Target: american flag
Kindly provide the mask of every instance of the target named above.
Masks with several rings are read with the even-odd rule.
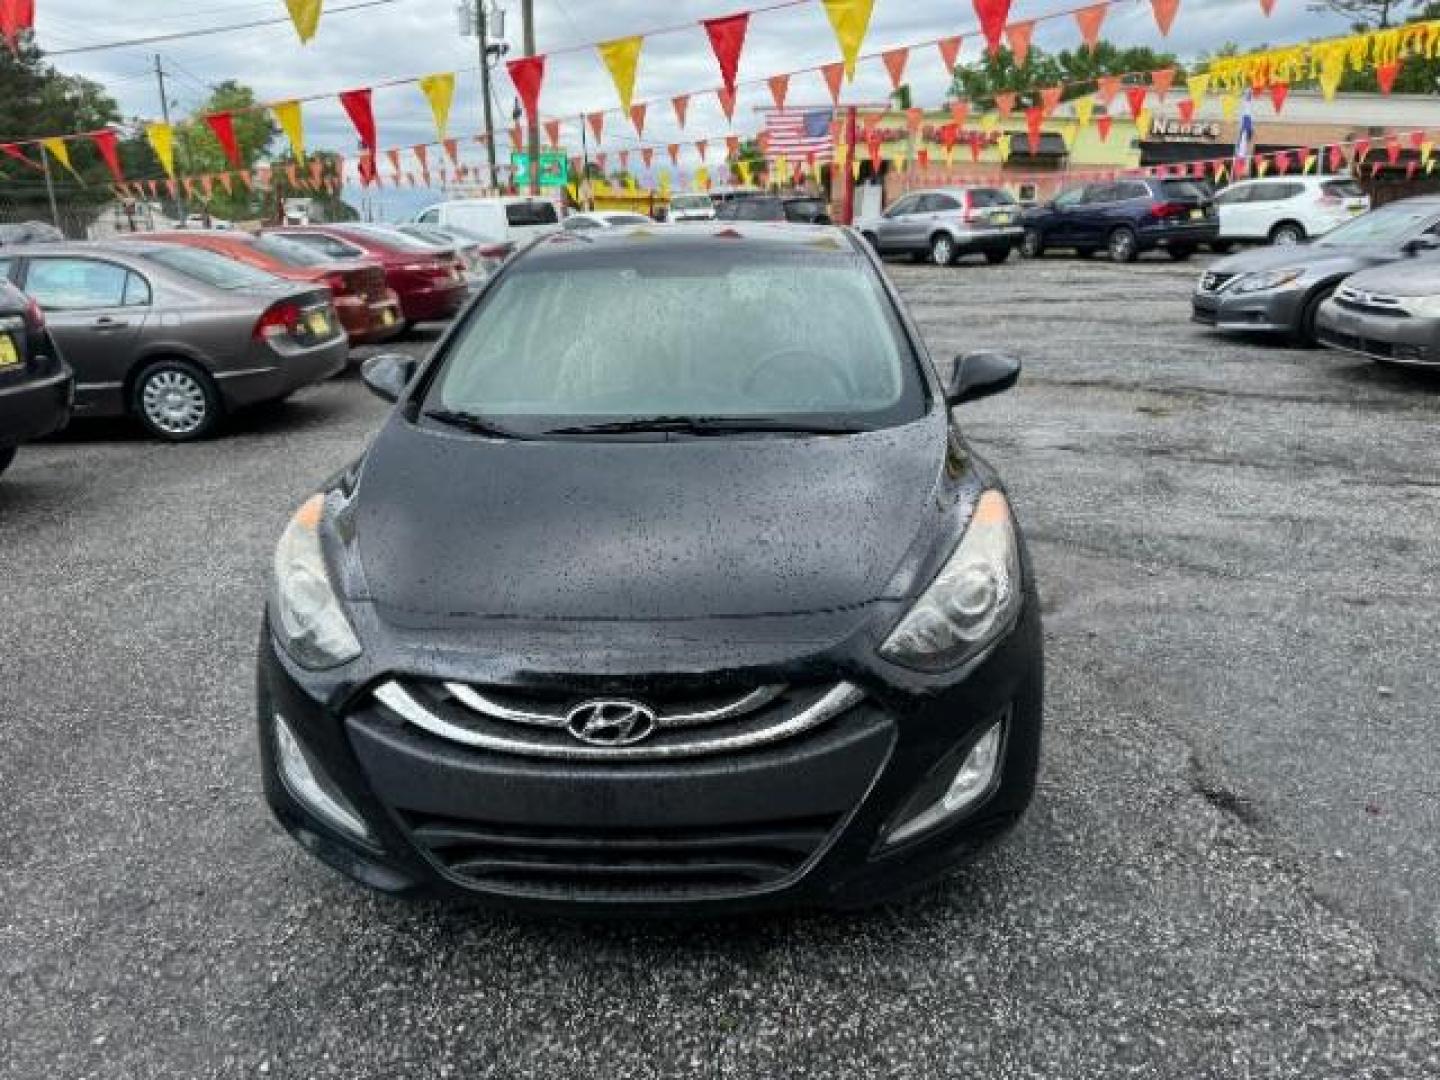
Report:
[[[769,113],[764,132],[768,138],[767,155],[773,157],[804,158],[812,154],[819,160],[833,156],[834,144],[831,128],[832,114],[829,110],[774,110]]]

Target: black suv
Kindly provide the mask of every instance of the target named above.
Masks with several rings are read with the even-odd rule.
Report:
[[[73,374],[62,360],[46,327],[40,307],[0,277],[0,473],[13,462],[18,444],[56,432],[68,423],[73,397]]]
[[[826,202],[819,197],[793,197],[762,196],[733,200],[720,207],[715,220],[724,221],[769,222],[827,225],[832,223]]]
[[[1163,249],[1175,260],[1186,260],[1201,246],[1218,240],[1219,216],[1208,188],[1201,182],[1185,179],[1158,179],[1141,177],[1094,183],[1065,190],[1047,204],[1027,211],[1022,218],[1024,232],[1020,250],[1025,257],[1035,258],[1052,248],[1069,249],[1084,257],[1105,249],[1115,262],[1131,262],[1147,251]]]

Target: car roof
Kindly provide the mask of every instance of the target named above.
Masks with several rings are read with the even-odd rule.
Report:
[[[849,230],[828,226],[743,222],[691,222],[666,225],[624,225],[603,231],[565,232],[549,235],[533,243],[523,254],[525,262],[565,262],[604,252],[619,252],[639,258],[652,255],[693,254],[702,257],[715,251],[718,244],[752,254],[779,253],[832,254],[836,256],[853,256],[863,249]]]

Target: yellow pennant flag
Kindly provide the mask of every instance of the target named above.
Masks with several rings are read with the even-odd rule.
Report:
[[[454,73],[436,73],[419,79],[419,87],[430,105],[439,139],[442,143],[447,137],[448,120],[454,95],[455,79]]]
[[[1209,74],[1199,74],[1189,78],[1186,83],[1190,98],[1195,107],[1199,108],[1203,102],[1209,90],[1210,78]]]
[[[1012,145],[1011,135],[1007,134],[1002,134],[997,141],[997,148],[1002,161],[1008,161],[1011,155]]]
[[[788,157],[782,155],[776,158],[775,171],[782,180],[788,180],[790,174]]]
[[[633,194],[637,189],[637,183],[635,177],[632,175],[627,173],[624,179],[625,184],[628,191]]]
[[[1232,94],[1224,97],[1221,102],[1223,120],[1229,121],[1233,121],[1237,113],[1239,102],[1238,96]]]
[[[867,33],[875,0],[823,0],[826,11],[841,48],[847,81],[853,81],[860,49]]]
[[[1062,130],[1062,137],[1067,149],[1073,149],[1080,130],[1080,125],[1076,123],[1072,123],[1065,126]]]
[[[1257,167],[1259,177],[1264,177],[1268,174],[1269,168],[1269,160],[1263,157],[1259,159]]]
[[[639,58],[644,41],[642,36],[634,36],[601,43],[595,47],[612,78],[620,98],[622,109],[627,115],[631,110]]]
[[[610,194],[611,190],[609,183],[603,179],[596,179],[594,182],[594,191],[597,196],[606,196]]]
[[[167,176],[173,179],[175,175],[173,144],[173,128],[167,123],[152,123],[146,126],[147,139],[150,145]]]
[[[750,163],[745,160],[738,160],[735,164],[735,170],[740,178],[742,185],[749,186],[752,181],[752,172]]]
[[[64,168],[78,179],[81,179],[71,163],[66,143],[62,138],[53,137],[42,139],[43,146]]]
[[[1076,99],[1074,103],[1075,118],[1082,127],[1089,126],[1092,120],[1095,104],[1094,99],[1087,96]]]
[[[1150,108],[1142,108],[1135,118],[1136,129],[1138,134],[1141,138],[1145,138],[1151,133],[1152,127],[1152,114]]]
[[[1217,183],[1223,183],[1228,174],[1228,169],[1222,162],[1216,165],[1215,176]]]
[[[324,0],[285,0],[292,21],[302,44],[309,42],[316,32]]]
[[[302,163],[305,158],[305,148],[301,104],[297,101],[292,100],[273,104],[270,107],[290,143],[293,155],[297,163]]]
[[[567,193],[571,201],[578,204],[579,200],[579,194],[577,185],[574,182],[567,184],[566,189]]]
[[[993,113],[986,113],[980,118],[979,125],[982,130],[987,133],[994,131],[998,125],[999,119],[997,114]]]
[[[1319,79],[1323,95],[1326,101],[1334,100],[1345,71],[1346,54],[1344,49],[1332,48],[1325,51],[1321,59]]]
[[[1318,161],[1317,156],[1313,153],[1309,153],[1305,155],[1302,172],[1307,174],[1313,171]]]
[[[696,187],[702,190],[708,190],[710,186],[710,180],[708,168],[703,166],[695,170],[694,177]]]
[[[1421,144],[1420,151],[1420,159],[1422,164],[1429,165],[1435,148],[1435,143],[1430,141],[1426,141]]]
[[[658,173],[660,191],[664,194],[668,196],[671,190],[672,181],[670,171],[662,168]]]
[[[853,180],[858,181],[860,174],[862,163],[857,157],[851,161],[851,171]]]

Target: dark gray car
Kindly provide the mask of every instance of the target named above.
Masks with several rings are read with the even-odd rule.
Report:
[[[1345,281],[1331,299],[1322,304],[1317,321],[1317,335],[1322,346],[1360,355],[1382,362],[1418,366],[1440,366],[1440,259],[1432,257],[1397,263],[1356,274]]]
[[[213,432],[224,411],[281,398],[344,369],[349,346],[328,290],[286,281],[210,252],[171,244],[118,242],[103,244],[64,243],[6,248],[0,255],[0,273],[29,293],[44,309],[49,330],[75,372],[75,416],[82,417],[134,416],[155,436],[176,442],[200,438]]]
[[[1193,320],[1226,332],[1254,332],[1282,334],[1299,343],[1315,344],[1317,319],[1322,305],[1346,278],[1360,271],[1396,262],[1440,246],[1440,196],[1401,200],[1362,216],[1311,243],[1257,249],[1214,262],[1201,277],[1192,300]]]

